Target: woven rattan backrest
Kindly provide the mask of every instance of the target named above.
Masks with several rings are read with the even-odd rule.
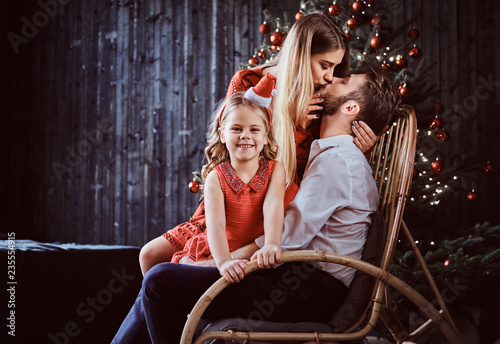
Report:
[[[416,144],[417,130],[415,113],[412,107],[404,105],[403,111],[405,115],[400,118],[389,128],[388,133],[384,135],[374,149],[374,153],[371,163],[374,178],[377,184],[380,200],[380,209],[385,218],[387,225],[387,241],[381,266],[382,269],[388,269],[391,261],[396,244],[405,204],[409,191],[412,178]]]

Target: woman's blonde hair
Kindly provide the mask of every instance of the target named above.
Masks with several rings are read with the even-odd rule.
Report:
[[[213,114],[209,129],[210,134],[208,140],[207,146],[205,149],[205,156],[208,163],[202,167],[202,177],[205,180],[209,172],[217,165],[224,161],[230,161],[230,156],[226,146],[221,140],[219,128],[223,129],[226,121],[230,113],[241,107],[245,106],[252,109],[263,119],[268,141],[264,146],[260,153],[260,157],[268,160],[272,160],[276,159],[278,151],[278,147],[269,118],[268,112],[265,108],[250,100],[244,97],[244,92],[239,92],[232,95],[227,100],[221,100]]]
[[[277,160],[285,166],[287,185],[296,179],[296,154],[294,130],[299,126],[303,115],[306,111],[314,91],[313,79],[311,69],[311,56],[341,49],[345,50],[344,58],[341,64],[335,67],[336,76],[345,76],[348,70],[350,54],[346,37],[339,27],[329,15],[317,12],[304,16],[292,26],[276,59],[268,65],[278,65],[277,78],[277,89],[279,93],[273,102],[273,113],[275,117],[273,124],[276,131],[276,135],[279,151]]]

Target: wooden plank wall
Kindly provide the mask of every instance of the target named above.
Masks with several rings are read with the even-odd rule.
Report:
[[[2,177],[6,182],[2,187],[6,228],[1,232],[16,231],[19,237],[48,241],[141,245],[190,217],[198,202],[198,197],[187,190],[192,171],[201,168],[208,118],[217,101],[224,96],[231,76],[262,41],[258,28],[262,21],[262,9],[266,8],[277,16],[288,10],[292,19],[301,1],[254,0],[80,1],[74,0],[60,6],[60,12],[47,20],[27,42],[19,45],[17,54],[7,40],[8,70],[7,134],[2,138],[8,169],[2,169]],[[441,82],[441,102],[450,108],[475,92],[479,76],[500,80],[500,70],[495,62],[499,55],[499,4],[491,0],[483,2],[465,1],[446,2],[405,0],[395,3],[392,19],[396,26],[413,23],[422,29],[421,45],[432,67],[430,82]],[[447,163],[454,167],[465,154],[489,156],[498,171],[487,181],[479,170],[463,180],[460,191],[475,187],[482,192],[481,204],[470,206],[458,191],[451,201],[445,221],[454,225],[465,221],[500,220],[498,212],[492,211],[499,189],[500,152],[498,140],[500,129],[497,117],[500,95],[497,90],[482,102],[472,116],[450,130],[451,142],[442,146],[443,154],[452,158]],[[22,16],[31,19],[42,9],[37,1],[30,0],[12,6],[5,31],[21,34]]]
[[[230,77],[260,42],[260,34],[252,28],[260,26],[262,9],[260,1],[247,2],[235,0],[203,1],[94,1],[72,1],[60,8],[61,12],[47,23],[29,43],[20,45],[18,53],[12,55],[12,63],[18,70],[10,76],[13,98],[20,100],[10,106],[15,118],[9,126],[13,130],[10,151],[11,180],[16,187],[11,193],[16,205],[10,227],[16,228],[20,236],[46,241],[129,244],[141,245],[179,223],[188,220],[198,203],[199,196],[189,192],[187,185],[194,171],[201,168],[209,116],[218,100],[224,97]],[[19,32],[22,26],[21,17],[31,18],[40,8],[36,1],[17,7],[10,30]],[[27,94],[30,101],[22,103]],[[17,156],[22,151],[24,158]]]

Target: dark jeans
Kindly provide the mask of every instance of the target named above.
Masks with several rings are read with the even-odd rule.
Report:
[[[242,317],[257,321],[298,322],[304,321],[315,322],[327,322],[344,299],[347,289],[341,282],[328,274],[306,263],[286,263],[274,269],[257,271],[246,276],[242,282],[230,285],[217,296],[204,313],[203,318],[212,320]],[[199,298],[220,276],[217,268],[168,263],[162,263],[154,267],[146,274],[138,298],[114,338],[112,344],[138,343],[149,343],[148,332],[152,343],[179,343],[181,334],[188,315]]]

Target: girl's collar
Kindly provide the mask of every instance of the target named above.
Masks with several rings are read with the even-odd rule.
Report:
[[[269,161],[265,159],[261,159],[259,163],[259,167],[256,174],[248,184],[245,184],[238,176],[235,171],[232,167],[229,161],[225,161],[219,164],[222,173],[225,179],[228,184],[234,191],[238,193],[242,191],[244,187],[248,185],[252,189],[258,193],[264,186],[267,180],[269,167]]]

